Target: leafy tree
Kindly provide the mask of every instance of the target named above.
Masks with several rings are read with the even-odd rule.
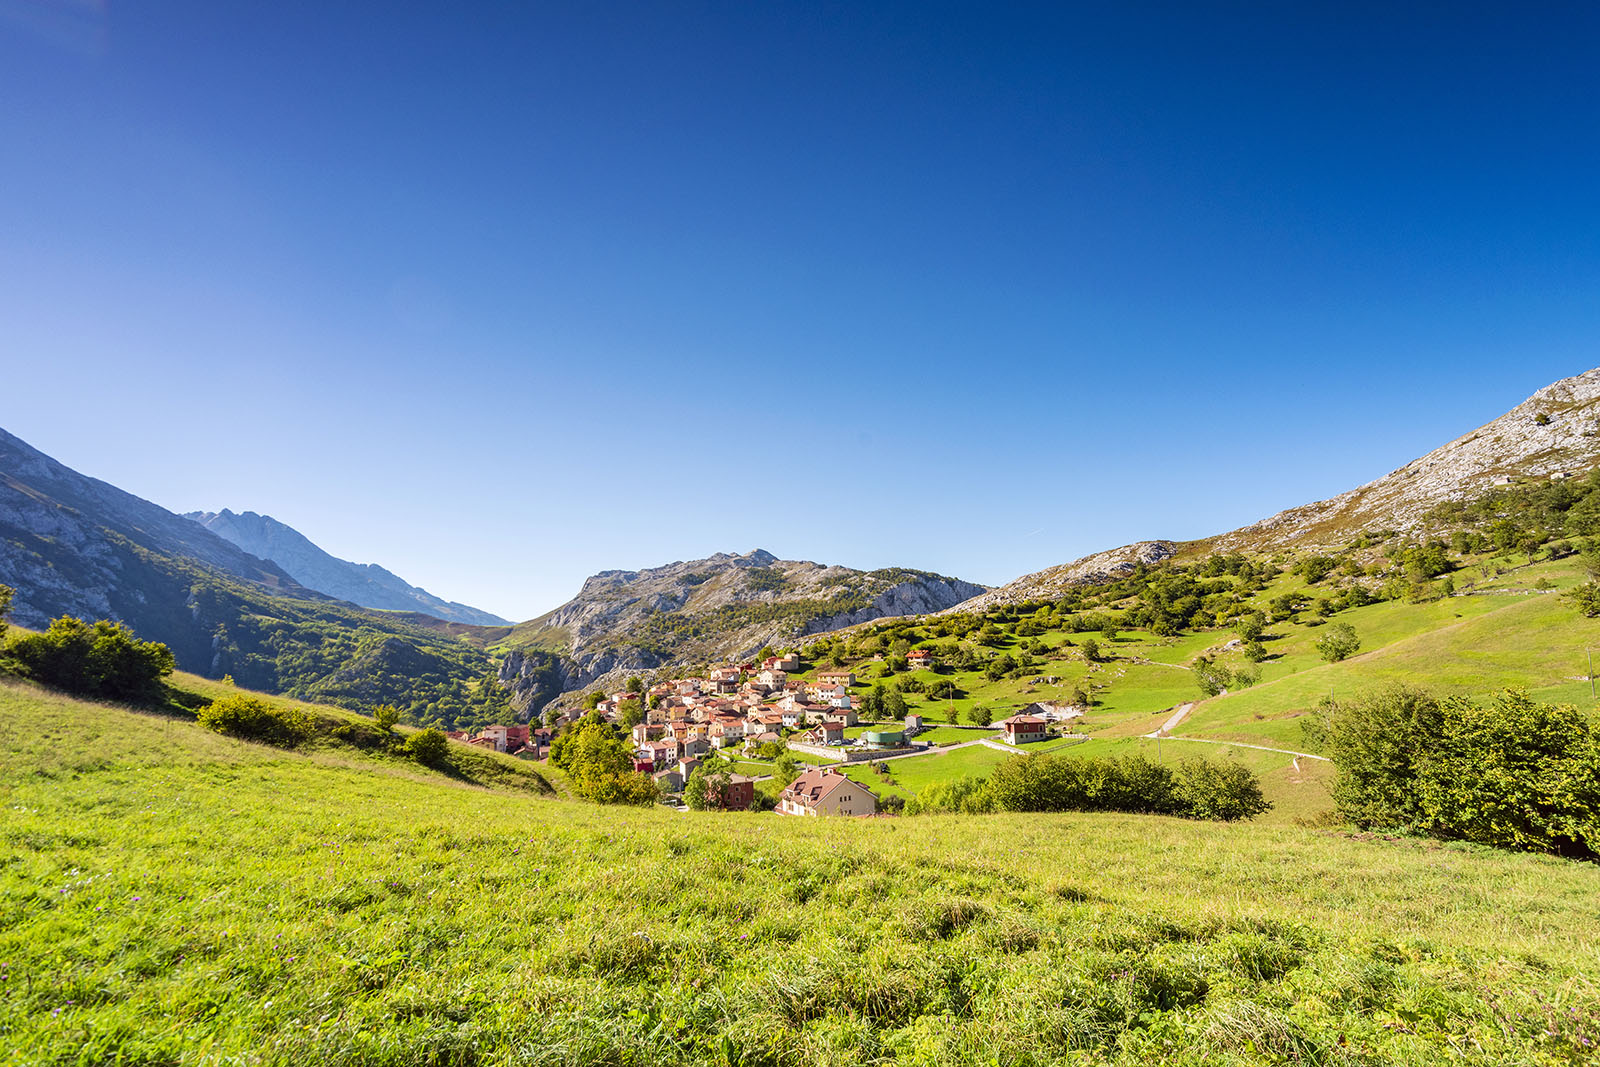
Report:
[[[786,752],[774,762],[774,778],[780,785],[786,787],[801,775],[800,766],[793,753]]]
[[[596,690],[585,695],[583,705],[586,709],[593,710],[602,702],[606,699],[606,694],[602,691]]]
[[[1331,663],[1344,660],[1359,650],[1361,642],[1354,628],[1346,623],[1336,623],[1329,626],[1325,632],[1315,641],[1315,646],[1324,660]]]
[[[1332,790],[1339,813],[1361,827],[1394,827],[1494,846],[1590,857],[1600,853],[1600,733],[1588,717],[1570,706],[1540,704],[1521,691],[1506,690],[1485,706],[1463,698],[1436,699],[1423,691],[1394,687],[1354,704],[1325,706],[1324,731],[1338,771]]]
[[[1416,786],[1422,763],[1442,732],[1442,714],[1437,700],[1422,690],[1395,685],[1354,704],[1324,703],[1321,710],[1324,736],[1338,772],[1331,790],[1339,813],[1362,827],[1403,827],[1421,824],[1424,817]]]
[[[55,619],[45,633],[25,635],[11,643],[10,653],[22,674],[44,684],[85,696],[133,702],[158,701],[162,694],[162,680],[174,670],[174,656],[165,644],[138,640],[126,625],[102,620],[91,625],[69,615]]]
[[[712,755],[704,760],[694,769],[685,785],[683,796],[685,804],[692,810],[701,811],[721,808],[728,789],[731,784],[732,766],[722,758]]]
[[[1267,621],[1265,616],[1260,610],[1253,610],[1238,617],[1234,622],[1235,630],[1241,639],[1247,642],[1259,641],[1265,630]]]
[[[1245,659],[1254,664],[1261,662],[1267,658],[1268,654],[1266,647],[1259,639],[1252,639],[1245,642],[1242,651]]]
[[[373,717],[377,728],[385,733],[391,733],[401,717],[399,709],[390,704],[382,704],[373,709]]]
[[[1561,594],[1562,598],[1571,601],[1576,609],[1585,617],[1593,617],[1600,616],[1600,581],[1589,580]]]
[[[619,707],[619,722],[622,727],[630,730],[644,721],[645,717],[641,700],[637,699],[630,699],[622,702]]]
[[[898,689],[889,689],[884,696],[882,714],[891,719],[903,719],[907,712],[906,702]]]
[[[654,803],[658,796],[656,785],[649,776],[632,770],[632,752],[630,746],[617,738],[612,727],[596,714],[587,717],[552,746],[552,761],[568,773],[573,790],[578,796],[600,803],[642,805]]]
[[[1586,715],[1571,706],[1545,706],[1519,691],[1505,691],[1484,706],[1459,698],[1442,701],[1441,737],[1422,763],[1417,790],[1429,833],[1499,847],[1583,856],[1600,854],[1600,740]]]
[[[969,709],[968,716],[970,721],[976,726],[987,727],[992,723],[992,712],[986,705],[976,704]]]
[[[447,762],[449,743],[447,736],[441,731],[435,728],[427,728],[411,734],[404,743],[404,751],[413,759],[428,766],[441,767]]]
[[[0,637],[3,637],[7,630],[8,626],[6,619],[14,596],[15,590],[8,586],[0,584]]]
[[[1100,662],[1101,658],[1099,643],[1092,638],[1083,641],[1080,647],[1083,656],[1086,661],[1091,663]]]
[[[1232,681],[1232,673],[1224,666],[1213,662],[1210,658],[1203,656],[1198,658],[1193,668],[1193,674],[1203,694],[1208,697],[1214,697],[1222,693]]]

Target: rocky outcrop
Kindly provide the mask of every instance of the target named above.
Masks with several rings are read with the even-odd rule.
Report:
[[[509,625],[508,621],[483,610],[455,602],[446,601],[408,583],[377,564],[359,564],[334,557],[293,528],[272,518],[248,511],[236,514],[225,508],[220,512],[190,512],[184,516],[255,556],[274,562],[303,586],[347,602],[374,609],[418,612],[448,621],[487,626]]]
[[[1600,464],[1600,368],[1545,387],[1499,418],[1374,481],[1330,499],[1296,507],[1231,532],[1180,546],[1168,541],[1149,541],[1114,549],[1025,576],[959,606],[956,610],[981,610],[996,604],[1055,597],[1073,586],[1103,582],[1141,564],[1154,564],[1182,551],[1186,556],[1229,551],[1314,550],[1342,546],[1363,530],[1421,531],[1431,510],[1444,501],[1476,498],[1505,481],[1579,475]]]
[[[810,635],[836,630],[886,617],[931,614],[939,612],[989,592],[986,587],[955,579],[933,578],[896,584],[874,598],[870,604],[860,609],[835,615],[819,617],[806,624],[802,633]]]
[[[1177,546],[1171,541],[1146,541],[1098,553],[1021,577],[999,588],[988,591],[958,605],[953,611],[982,611],[997,605],[1032,600],[1057,598],[1073,587],[1102,583],[1130,573],[1141,565],[1152,565],[1162,562],[1175,554]]]

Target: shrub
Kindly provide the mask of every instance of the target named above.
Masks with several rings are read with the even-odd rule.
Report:
[[[1586,617],[1600,616],[1600,581],[1590,580],[1571,589],[1561,595],[1563,599],[1570,600],[1579,613]]]
[[[171,673],[175,665],[173,654],[163,643],[136,640],[131,630],[123,624],[102,620],[91,625],[69,615],[56,619],[45,633],[27,635],[13,642],[9,652],[21,673],[44,684],[84,696],[134,702],[154,701],[162,695],[162,679]]]
[[[1009,811],[1112,811],[1173,815],[1227,821],[1251,817],[1269,809],[1253,773],[1240,765],[1196,759],[1180,764],[1178,772],[1140,757],[1092,758],[1031,754],[1014,757],[995,768],[983,789],[995,809]],[[927,791],[920,810],[947,810],[950,798]]]
[[[1325,703],[1322,708],[1323,736],[1338,771],[1331,791],[1339,813],[1362,827],[1398,827],[1418,825],[1424,820],[1416,787],[1421,761],[1442,734],[1442,718],[1438,702],[1422,690],[1395,685],[1354,704]]]
[[[313,735],[316,721],[308,714],[299,710],[272,704],[258,697],[245,694],[239,694],[219,698],[197,711],[197,721],[207,729],[239,738],[287,748],[296,746]]]
[[[1213,761],[1197,758],[1188,758],[1179,762],[1174,773],[1174,793],[1184,813],[1193,818],[1221,821],[1248,819],[1268,811],[1272,806],[1263,796],[1258,778],[1244,766],[1228,761]]]
[[[1485,706],[1463,698],[1436,699],[1421,691],[1394,687],[1350,705],[1328,707],[1325,732],[1338,769],[1332,792],[1339,813],[1362,827],[1394,827],[1497,847],[1587,856],[1600,852],[1600,734],[1585,715],[1570,706],[1540,704],[1518,690],[1504,691]]]
[[[400,710],[392,705],[386,704],[376,707],[373,711],[373,718],[378,729],[384,732],[391,732],[400,719]]]
[[[404,750],[408,756],[423,764],[436,767],[440,766],[445,762],[449,745],[448,737],[441,731],[435,728],[427,728],[411,734],[404,743]]]

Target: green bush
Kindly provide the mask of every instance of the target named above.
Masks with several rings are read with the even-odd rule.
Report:
[[[156,701],[162,697],[162,681],[175,667],[173,654],[164,644],[138,640],[127,626],[103,620],[91,625],[69,615],[56,619],[45,633],[26,635],[12,642],[9,654],[21,673],[41,683],[83,696],[132,702]]]
[[[1179,764],[1177,770],[1138,756],[1115,758],[1085,758],[1034,753],[1013,757],[995,768],[983,789],[996,810],[1043,812],[1074,811],[1111,811],[1170,815],[1226,821],[1253,817],[1270,809],[1252,772],[1240,765],[1194,758]],[[948,795],[930,795],[920,810],[938,810],[952,798]],[[968,794],[960,795],[961,810],[968,810]]]
[[[1264,799],[1258,778],[1243,765],[1226,761],[1213,761],[1197,758],[1188,758],[1179,762],[1174,773],[1174,793],[1184,814],[1192,818],[1221,821],[1248,819],[1270,810],[1272,804]]]
[[[1464,698],[1436,699],[1422,691],[1394,687],[1349,705],[1327,706],[1324,733],[1338,769],[1332,792],[1339,813],[1362,827],[1396,828],[1497,847],[1590,857],[1600,854],[1600,734],[1585,715],[1570,706],[1540,704],[1521,691],[1506,690],[1484,706]]]
[[[413,733],[405,740],[404,747],[406,754],[420,763],[430,766],[438,767],[443,765],[448,754],[449,742],[447,736],[441,731],[435,728],[428,728]]]
[[[285,748],[294,747],[311,737],[315,731],[315,720],[306,712],[273,704],[254,696],[240,694],[219,698],[197,711],[197,719],[200,725],[219,733]]]

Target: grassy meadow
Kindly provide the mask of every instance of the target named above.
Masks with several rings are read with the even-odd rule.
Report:
[[[336,746],[290,753],[220,737],[185,721],[73,700],[19,682],[0,683],[0,1055],[5,1064],[1167,1064],[1577,1064],[1592,1061],[1600,1030],[1600,867],[1292,825],[1224,825],[1135,816],[1006,816],[839,820],[609,808],[440,774],[417,765]],[[890,766],[906,783],[932,760],[1004,758],[980,746]]]

